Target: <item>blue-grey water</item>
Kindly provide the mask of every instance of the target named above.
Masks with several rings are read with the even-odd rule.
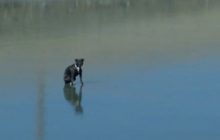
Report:
[[[187,0],[183,1],[179,0],[142,0],[138,1],[132,0],[66,0],[62,1],[54,0],[31,1],[21,0],[14,0],[10,1],[2,0],[0,4],[0,128],[0,139],[9,140],[55,140],[66,139],[89,140],[190,140],[220,140],[220,113],[219,109],[220,89],[219,75],[220,67],[220,9],[220,2],[216,0],[197,0],[193,1]],[[78,79],[74,87],[65,87],[63,81],[63,73],[65,68],[74,62],[75,58],[86,58],[83,70],[84,87],[80,86]]]

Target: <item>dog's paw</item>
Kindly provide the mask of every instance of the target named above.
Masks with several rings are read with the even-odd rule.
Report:
[[[69,86],[73,86],[73,83],[71,82],[70,81]]]
[[[71,86],[73,86],[77,84],[75,82],[71,82],[70,85]]]

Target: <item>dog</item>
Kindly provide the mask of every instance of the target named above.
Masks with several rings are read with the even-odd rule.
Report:
[[[75,81],[77,76],[79,75],[80,79],[81,85],[83,85],[82,74],[82,67],[84,63],[84,59],[82,58],[80,59],[75,59],[75,63],[67,67],[64,72],[64,83],[66,84],[73,85]]]

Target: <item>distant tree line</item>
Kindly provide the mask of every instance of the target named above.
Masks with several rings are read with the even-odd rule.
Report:
[[[67,16],[71,16],[75,14],[82,15],[86,13],[101,13],[104,11],[114,11],[110,13],[117,14],[117,10],[123,10],[126,12],[138,13],[143,14],[152,15],[156,13],[163,13],[165,14],[187,12],[199,12],[205,9],[207,9],[220,6],[220,0],[0,0],[0,26],[4,26],[9,23],[16,22],[20,20],[23,22],[32,22],[39,19],[46,18],[44,19],[51,18],[58,18],[58,17],[62,18]]]
[[[3,8],[19,7],[34,6],[38,5],[40,7],[49,7],[54,5],[59,4],[62,6],[68,6],[75,8],[86,7],[90,8],[91,7],[101,7],[112,6],[131,7],[138,7],[155,6],[159,6],[163,7],[164,6],[168,6],[173,7],[171,6],[182,7],[186,6],[193,7],[191,6],[196,7],[196,6],[201,7],[201,5],[211,5],[215,4],[220,3],[219,0],[1,0],[0,3],[0,7]]]

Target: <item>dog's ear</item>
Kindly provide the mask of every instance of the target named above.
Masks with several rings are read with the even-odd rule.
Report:
[[[82,67],[84,63],[84,59],[82,58],[79,60],[81,64]]]
[[[80,59],[75,59],[75,62],[78,62],[79,60]]]

